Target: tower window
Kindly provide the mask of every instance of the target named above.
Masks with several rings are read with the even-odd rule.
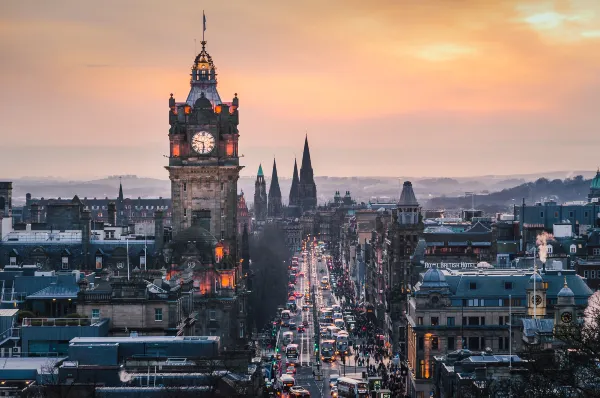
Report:
[[[224,183],[222,183],[220,184],[221,190],[222,192],[224,189]]]
[[[185,207],[183,210],[183,216],[186,217],[187,217],[187,210]]]
[[[187,184],[185,181],[183,184],[183,191],[186,192],[187,190]]]

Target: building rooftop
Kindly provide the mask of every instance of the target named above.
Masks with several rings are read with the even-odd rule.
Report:
[[[220,337],[216,336],[131,336],[127,337],[79,337],[73,338],[70,342],[70,344],[108,344],[115,343],[138,342],[162,342],[185,341],[215,341],[219,343]]]

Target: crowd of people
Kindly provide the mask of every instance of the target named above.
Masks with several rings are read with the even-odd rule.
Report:
[[[398,355],[392,355],[389,345],[385,341],[382,331],[376,326],[374,317],[363,304],[358,302],[354,284],[340,261],[334,261],[329,270],[336,275],[336,285],[332,287],[332,292],[345,309],[353,311],[355,315],[355,326],[351,333],[354,343],[353,351],[355,363],[359,366],[366,367],[368,377],[381,377],[381,388],[390,390],[393,396],[402,396],[405,392],[406,368],[403,372]]]

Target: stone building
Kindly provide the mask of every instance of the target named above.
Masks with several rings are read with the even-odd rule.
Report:
[[[427,397],[434,390],[433,365],[435,356],[462,349],[478,352],[485,351],[488,347],[494,354],[508,354],[510,350],[517,353],[524,344],[536,344],[540,342],[529,338],[540,335],[536,325],[549,324],[550,335],[555,324],[575,322],[582,317],[592,292],[583,279],[572,271],[547,271],[541,274],[523,270],[497,270],[457,271],[443,270],[433,267],[422,275],[422,279],[409,294],[406,316],[407,322],[407,359],[412,372],[408,372],[410,397]],[[509,330],[511,323],[514,336],[510,339]],[[565,289],[567,284],[572,296]]]
[[[256,223],[260,225],[266,221],[268,201],[267,197],[266,184],[263,171],[262,169],[262,165],[259,165],[257,176],[255,183],[254,204],[254,215]]]
[[[162,273],[158,271],[144,271],[137,268],[127,276],[119,276],[97,277],[92,284],[86,279],[81,279],[79,283],[79,292],[77,296],[77,310],[79,314],[92,319],[109,318],[110,334],[114,336],[128,336],[132,333],[139,335],[192,335],[194,331],[195,316],[193,312],[192,289],[192,280],[174,280],[170,283],[162,280]]]
[[[206,50],[206,42],[202,41],[202,51],[195,58],[192,69],[189,93],[186,102],[177,102],[171,94],[169,101],[169,134],[170,152],[168,170],[171,184],[173,237],[192,225],[192,212],[202,211],[204,227],[235,255],[237,240],[237,185],[240,171],[238,147],[239,100],[236,93],[231,103],[222,103],[217,88],[216,69],[211,56]]]
[[[276,163],[275,158],[273,162],[273,167],[271,180],[268,195],[267,216],[270,218],[278,218],[283,215],[282,206],[282,200],[277,171]]]
[[[165,226],[170,226],[171,214],[171,198],[128,198],[124,197],[122,184],[119,184],[119,190],[116,198],[78,198],[82,205],[90,212],[90,216],[93,222],[103,222],[120,226],[139,223],[153,223],[155,211],[163,211],[165,215]],[[62,207],[66,208],[73,204],[72,199],[54,198],[33,198],[31,194],[27,192],[26,200],[22,213],[22,222],[27,223],[47,223],[51,225],[56,221],[52,219],[53,208]]]
[[[237,231],[238,237],[242,237],[241,236],[246,225],[249,230],[251,232],[252,225],[252,221],[243,191],[238,195],[237,210]]]

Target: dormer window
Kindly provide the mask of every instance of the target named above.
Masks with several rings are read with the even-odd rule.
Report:
[[[69,257],[63,254],[61,264],[63,270],[65,270],[69,269]]]
[[[553,254],[553,247],[554,246],[550,245],[545,246],[547,247],[547,254]]]
[[[9,257],[9,263],[12,267],[13,266],[17,265],[17,258],[16,256],[13,256]]]
[[[475,282],[470,282],[469,285],[470,290],[476,290],[477,288],[477,283]]]
[[[577,248],[575,244],[571,244],[573,245],[570,245],[570,253],[572,254],[576,254],[577,250]]]

